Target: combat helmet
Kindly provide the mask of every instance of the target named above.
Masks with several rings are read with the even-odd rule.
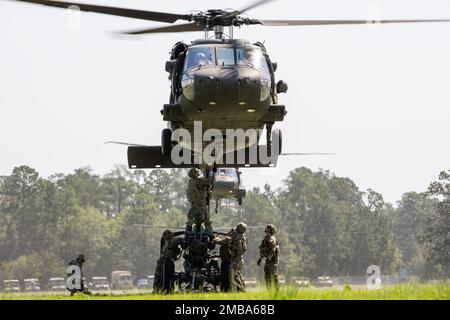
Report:
[[[172,232],[168,229],[167,229],[163,232],[162,237],[167,240],[168,239],[172,236]]]
[[[277,232],[277,228],[274,225],[270,224],[266,226],[265,231],[266,232],[270,232],[268,233],[275,234]]]
[[[242,234],[246,232],[247,228],[247,225],[245,223],[241,222],[236,226],[236,231]]]
[[[199,174],[198,170],[195,168],[191,168],[188,173],[189,178],[193,179],[194,178],[198,176]]]

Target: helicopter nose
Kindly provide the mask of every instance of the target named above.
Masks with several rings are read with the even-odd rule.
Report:
[[[237,66],[223,67],[213,70],[209,69],[200,70],[195,74],[196,96],[202,101],[213,102],[210,104],[221,105],[228,107],[234,105],[253,104],[259,103],[260,91],[260,76],[259,72],[253,69],[245,68],[241,68]]]
[[[236,188],[235,183],[232,181],[215,181],[214,188],[218,189],[233,190]]]
[[[259,102],[259,92],[260,88],[259,84],[260,80],[260,75],[256,70],[250,69],[242,69],[238,67],[234,67],[229,69],[223,68],[220,70],[219,89],[219,98],[223,98],[221,102],[227,105],[238,105],[244,103],[248,103],[253,104]]]

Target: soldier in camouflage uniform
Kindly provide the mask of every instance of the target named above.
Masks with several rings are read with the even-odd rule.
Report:
[[[192,226],[195,221],[201,221],[205,224],[205,228],[212,231],[212,224],[210,220],[209,208],[207,207],[208,197],[213,186],[214,174],[209,178],[205,178],[199,177],[199,171],[194,168],[189,170],[188,175],[190,179],[186,191],[187,198],[191,205],[187,218],[187,230],[192,230]],[[211,170],[210,165],[207,170]]]
[[[162,235],[161,242],[160,258],[157,260],[157,264],[154,277],[153,290],[156,292],[166,289],[167,290],[168,285],[172,280],[170,275],[174,273],[175,269],[174,261],[179,260],[182,250],[179,248],[183,241],[183,238],[174,237],[172,232],[169,230],[165,230]],[[166,276],[166,272],[169,273]]]
[[[233,291],[245,291],[245,281],[243,277],[243,273],[244,261],[243,257],[245,252],[247,249],[247,240],[245,234],[247,227],[246,223],[241,222],[236,226],[235,231],[226,236],[222,239],[214,239],[215,243],[222,245],[228,246],[231,254],[230,255],[231,266],[230,271],[231,282]]]
[[[85,257],[84,254],[80,254],[76,259],[71,260],[68,264],[68,266],[74,265],[78,266],[80,270],[81,282],[81,288],[79,289],[75,289],[71,290],[71,296],[72,296],[77,292],[82,292],[82,293],[90,295],[91,293],[85,285],[85,281],[82,269],[82,265],[83,265],[85,261]]]
[[[258,267],[260,264],[262,259],[265,258],[264,275],[267,289],[274,287],[278,290],[278,274],[279,252],[279,245],[277,240],[275,236],[276,231],[276,227],[273,225],[268,225],[265,230],[266,234],[264,238],[261,242],[259,247],[260,253],[260,257],[258,261]]]
[[[231,289],[231,279],[230,275],[231,265],[231,252],[230,245],[231,241],[224,241],[220,246],[219,252],[221,261],[220,270],[221,271],[220,288],[222,292],[229,292]],[[231,229],[227,234],[231,239],[234,232],[235,234],[235,229]]]

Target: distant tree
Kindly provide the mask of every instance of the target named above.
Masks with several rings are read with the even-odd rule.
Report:
[[[138,173],[134,176],[127,170],[125,166],[121,165],[122,166],[115,166],[112,171],[104,176],[101,180],[103,198],[102,201],[106,216],[110,219],[115,217],[121,213],[130,203],[131,199],[135,192],[139,182],[133,179],[138,177]]]
[[[401,262],[403,267],[409,270],[411,274],[425,276],[427,271],[428,265],[426,262],[426,248],[420,241],[423,236],[427,226],[427,220],[435,215],[435,201],[426,197],[424,194],[419,194],[415,192],[408,192],[403,195],[394,214],[394,225],[396,242],[401,254]]]
[[[4,178],[0,187],[1,197],[2,200],[0,204],[2,215],[0,218],[3,226],[4,242],[0,244],[0,260],[15,259],[21,255],[31,252],[34,245],[38,239],[38,221],[44,209],[42,199],[42,191],[44,187],[44,183],[35,170],[26,166],[23,166],[14,168],[12,175]]]
[[[365,275],[367,267],[372,264],[380,265],[383,273],[395,272],[400,265],[428,277],[449,275],[449,199],[450,171],[441,172],[438,181],[432,183],[426,194],[406,193],[396,209],[384,201],[382,195],[370,189],[366,192],[361,191],[351,179],[336,176],[328,171],[320,170],[316,172],[306,168],[298,168],[291,171],[281,187],[275,190],[266,184],[263,189],[249,189],[241,207],[234,199],[223,200],[218,213],[211,212],[214,229],[227,231],[241,221],[251,226],[248,233],[249,248],[245,255],[247,277],[262,277],[262,268],[256,266],[259,242],[264,236],[264,226],[270,223],[278,228],[277,238],[280,244],[280,273],[288,279],[298,276],[316,277],[320,275]],[[185,227],[188,205],[185,192],[188,179],[185,170],[129,170],[123,166],[117,166],[104,176],[95,175],[89,167],[77,169],[72,174],[55,174],[47,179],[40,177],[37,171],[27,166],[19,166],[9,175],[0,177],[0,275],[22,279],[26,277],[40,277],[43,284],[51,277],[62,276],[68,262],[82,252],[86,255],[85,276],[109,276],[111,271],[119,269],[131,269],[136,277],[152,274],[159,255],[160,238],[164,228]],[[183,268],[179,261],[176,268]]]
[[[368,241],[368,248],[371,254],[370,264],[378,265],[381,269],[382,272],[390,273],[394,271],[398,268],[400,258],[400,254],[396,245],[395,241],[393,221],[393,214],[394,210],[390,204],[384,202],[382,195],[368,188],[367,197],[367,209],[366,222]]]
[[[440,172],[438,181],[432,182],[425,194],[437,200],[435,206],[436,210],[435,214],[427,218],[426,223],[427,226],[422,241],[426,247],[427,261],[434,267],[429,276],[450,277],[450,170]]]
[[[65,271],[64,262],[54,255],[50,254],[43,255],[37,252],[33,252],[27,255],[23,255],[13,260],[8,261],[1,264],[1,268],[3,271],[3,279],[16,279],[20,281],[23,286],[23,279],[30,278],[36,278],[40,280],[41,284],[41,288],[44,288],[49,278],[54,277],[64,277]]]
[[[105,191],[102,187],[102,183],[101,178],[97,175],[92,174],[92,169],[89,167],[83,167],[85,168],[76,169],[75,172],[64,177],[64,187],[70,189],[74,191],[76,195],[77,203],[80,207],[87,208],[87,207],[102,208],[102,200],[105,195]]]

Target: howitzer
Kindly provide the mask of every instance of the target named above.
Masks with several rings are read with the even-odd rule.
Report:
[[[216,235],[229,236],[231,235],[228,233],[214,231],[212,233]]]

